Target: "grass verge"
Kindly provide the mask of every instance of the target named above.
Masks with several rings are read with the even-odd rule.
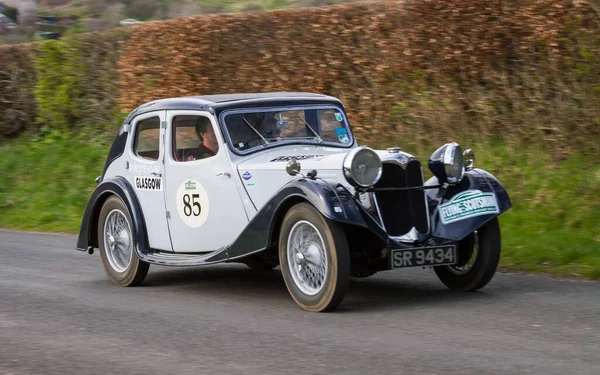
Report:
[[[476,166],[487,170],[499,178],[507,189],[514,206],[500,217],[503,246],[501,267],[513,270],[547,273],[564,276],[580,276],[600,280],[600,199],[597,193],[600,187],[600,161],[597,155],[592,157],[575,153],[563,160],[558,160],[536,145],[516,145],[500,141],[466,144],[476,151]],[[0,227],[27,230],[77,233],[86,203],[95,186],[94,178],[101,173],[105,157],[110,145],[106,142],[74,140],[57,134],[31,141],[24,136],[18,140],[0,146],[0,170],[2,174],[0,181]],[[426,164],[427,157],[433,149],[409,145],[405,150],[414,153]],[[427,177],[431,174],[425,169]]]
[[[96,144],[92,141],[86,142],[73,140],[57,134],[37,140],[31,141],[24,136],[17,140],[0,146],[0,170],[2,174],[0,181],[0,227],[27,230],[75,233],[79,230],[80,221],[89,197],[96,185],[94,180],[101,172],[109,147],[105,144]]]

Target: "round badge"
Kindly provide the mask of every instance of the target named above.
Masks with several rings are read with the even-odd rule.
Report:
[[[177,202],[177,210],[180,217],[185,224],[193,228],[197,228],[203,225],[207,218],[209,211],[209,203],[206,191],[198,181],[188,179],[183,182],[178,189],[176,196]]]
[[[336,120],[339,122],[340,122],[344,119],[343,118],[341,114],[342,113],[335,113]]]

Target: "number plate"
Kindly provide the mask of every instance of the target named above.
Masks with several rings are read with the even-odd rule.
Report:
[[[404,249],[394,249],[391,253],[391,269],[400,268],[427,266],[448,265],[456,263],[456,245],[444,245],[442,246],[438,246]]]

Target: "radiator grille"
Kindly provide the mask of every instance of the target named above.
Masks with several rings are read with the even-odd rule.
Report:
[[[393,236],[399,236],[408,232],[414,226],[420,233],[426,233],[428,229],[428,216],[424,194],[422,190],[414,190],[410,191],[390,191],[376,192],[375,195],[382,220],[388,235]],[[383,168],[382,177],[375,187],[399,187],[422,186],[423,182],[420,161],[412,159],[407,165],[405,170],[401,165],[394,162],[383,162]]]

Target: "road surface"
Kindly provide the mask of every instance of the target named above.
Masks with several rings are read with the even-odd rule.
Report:
[[[265,273],[255,273],[243,265],[221,265],[188,269],[151,266],[144,286],[134,288],[119,288],[108,283],[97,251],[93,256],[74,250],[76,237],[0,231],[0,374],[328,374],[600,374],[600,283],[559,280],[538,276],[498,274],[487,287],[477,293],[461,293],[448,291],[430,270],[415,269],[381,273],[367,279],[355,280],[341,308],[333,313],[307,313],[295,306],[288,294],[278,269]]]

